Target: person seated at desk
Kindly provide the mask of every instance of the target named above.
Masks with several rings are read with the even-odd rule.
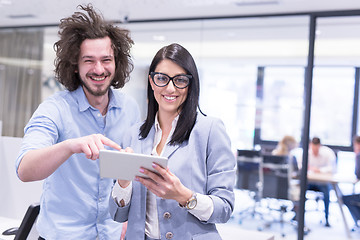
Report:
[[[343,200],[344,204],[348,207],[350,213],[354,220],[356,226],[358,227],[360,226],[356,223],[360,218],[360,194],[354,194],[350,195],[347,195],[343,196]],[[355,174],[357,179],[360,180],[360,136],[354,136],[353,141],[353,147],[355,155],[356,155],[355,160]]]
[[[298,209],[298,205],[300,198],[300,186],[297,179],[299,174],[299,170],[297,160],[293,151],[295,149],[298,147],[298,143],[294,137],[293,136],[285,135],[279,142],[276,147],[272,152],[272,155],[283,156],[288,156],[289,161],[291,168],[291,176],[293,181],[290,181],[289,191],[290,195],[289,196],[291,201],[293,201],[294,206],[292,210],[292,211],[296,212],[292,220],[296,221],[296,213]]]
[[[298,143],[294,137],[289,135],[285,135],[278,143],[275,149],[272,151],[272,155],[283,156],[288,156],[290,166],[293,168],[291,170],[292,178],[297,178],[299,170],[297,160],[293,151],[295,149],[298,147]]]
[[[287,135],[285,135],[279,142],[276,147],[272,152],[272,155],[286,156],[290,154],[291,150],[295,149],[298,145],[298,144],[294,137]]]
[[[315,173],[334,173],[335,171],[336,157],[334,151],[328,147],[321,144],[320,138],[314,137],[311,141],[309,145],[308,164],[308,171]],[[328,222],[329,209],[330,197],[329,199],[330,191],[330,185],[327,183],[314,183],[310,182],[308,185],[307,190],[319,191],[323,193],[324,197],[325,217],[325,226],[330,227],[329,220]]]

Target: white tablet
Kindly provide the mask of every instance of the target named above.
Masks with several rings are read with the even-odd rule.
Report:
[[[119,179],[126,180],[134,180],[135,176],[140,176],[147,177],[139,171],[140,167],[146,168],[152,171],[156,170],[152,167],[152,163],[154,162],[165,168],[167,167],[167,163],[168,159],[165,157],[155,156],[142,154],[122,152],[113,150],[100,150],[99,160],[100,170],[100,177],[105,178]]]

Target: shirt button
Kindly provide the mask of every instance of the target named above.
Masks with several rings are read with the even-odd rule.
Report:
[[[166,211],[163,215],[164,218],[166,219],[170,219],[171,217],[171,213],[167,212]]]
[[[102,115],[99,113],[96,115],[99,117]]]
[[[167,232],[165,236],[167,240],[168,239],[172,239],[173,237],[173,233],[171,232]]]

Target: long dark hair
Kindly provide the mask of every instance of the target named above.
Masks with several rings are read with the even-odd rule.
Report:
[[[199,100],[200,86],[197,68],[194,60],[190,53],[181,45],[174,43],[160,49],[153,58],[149,70],[149,74],[155,71],[156,67],[162,60],[167,59],[172,61],[183,68],[187,72],[185,73],[193,76],[188,87],[188,94],[186,100],[179,107],[181,111],[179,117],[175,130],[169,143],[171,145],[180,144],[189,138],[192,129],[196,121],[197,113],[197,108],[199,108]],[[150,130],[154,123],[156,114],[159,108],[157,101],[155,99],[154,94],[149,81],[148,82],[147,92],[148,102],[148,107],[147,118],[140,128],[140,136],[142,139],[147,137]]]
[[[80,47],[83,41],[87,39],[96,39],[103,38],[108,36],[111,40],[115,59],[115,75],[111,85],[115,88],[119,88],[123,87],[133,69],[133,64],[130,55],[130,49],[133,44],[129,31],[125,29],[121,29],[108,22],[104,21],[103,17],[94,10],[91,4],[84,6],[77,6],[87,13],[80,12],[76,12],[70,17],[62,19],[59,28],[60,28],[59,32],[60,40],[53,45],[56,52],[55,67],[55,78],[70,91],[76,90],[81,83],[79,76],[76,72],[78,69],[78,60],[80,52]]]

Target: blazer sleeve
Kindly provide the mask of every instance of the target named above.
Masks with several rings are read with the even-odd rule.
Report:
[[[207,168],[207,193],[213,201],[214,205],[214,209],[213,213],[207,222],[212,223],[224,223],[228,221],[234,209],[234,201],[235,199],[233,189],[235,184],[236,172],[236,162],[235,155],[232,153],[230,140],[226,132],[223,122],[219,119],[215,119],[211,125],[208,137],[206,166]]]
[[[110,195],[109,202],[109,211],[112,219],[118,222],[124,222],[128,220],[128,216],[130,204],[124,207],[119,207],[118,205],[112,197]]]

